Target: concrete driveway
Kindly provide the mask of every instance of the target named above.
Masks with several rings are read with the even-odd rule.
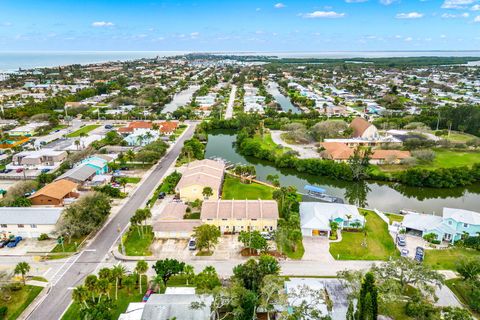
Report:
[[[406,245],[405,247],[401,247],[397,245],[398,250],[401,252],[401,250],[406,248],[409,251],[407,256],[411,258],[415,258],[415,252],[417,247],[422,247],[427,250],[427,242],[420,237],[415,236],[406,234],[405,236],[406,238]],[[391,233],[391,235],[394,241],[395,241],[396,237],[396,233]]]
[[[275,144],[290,148],[291,149],[299,153],[299,158],[307,159],[308,158],[319,158],[320,156],[315,145],[315,143],[307,144],[296,144],[298,145],[289,144],[282,139],[280,134],[284,133],[284,131],[280,131],[272,130],[271,132],[270,130],[272,140]]]
[[[334,260],[333,256],[329,253],[329,243],[328,238],[324,237],[303,237],[303,243],[305,251],[302,261],[320,261],[324,262],[331,261],[333,262]]]

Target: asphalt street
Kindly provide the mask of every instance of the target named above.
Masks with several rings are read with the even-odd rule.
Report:
[[[196,124],[191,124],[185,133],[166,155],[158,164],[116,215],[111,219],[90,243],[78,256],[71,264],[69,268],[62,272],[47,296],[29,316],[28,319],[36,320],[59,319],[65,310],[69,306],[71,299],[71,288],[83,283],[84,278],[95,271],[119,236],[118,230],[123,230],[127,225],[132,214],[146,201],[152,190],[156,188],[164,174],[177,158],[183,145],[184,141],[192,137]]]

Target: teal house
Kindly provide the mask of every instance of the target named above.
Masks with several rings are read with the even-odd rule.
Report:
[[[414,213],[406,215],[402,223],[403,227],[406,229],[407,233],[417,234],[422,237],[432,233],[437,236],[437,240],[451,243],[452,244],[466,236],[476,236],[480,234],[480,213],[462,209],[448,208],[444,208],[442,216],[419,214]]]
[[[91,156],[81,161],[81,163],[86,165],[96,170],[96,175],[101,175],[107,173],[109,170],[108,165],[108,161],[105,159],[101,157],[97,156]]]

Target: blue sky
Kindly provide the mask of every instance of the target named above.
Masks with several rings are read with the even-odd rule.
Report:
[[[367,0],[303,1],[295,0],[269,1],[232,0],[224,1],[198,0],[194,1],[116,0],[0,0],[0,51],[23,50],[176,50],[199,51],[348,51],[381,50],[480,50],[480,0]]]

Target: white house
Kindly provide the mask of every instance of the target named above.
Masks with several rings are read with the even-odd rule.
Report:
[[[366,221],[364,216],[361,215],[356,206],[346,204],[315,202],[300,202],[300,208],[301,230],[303,236],[330,236],[331,224],[333,222],[337,223],[339,229],[348,228],[356,228],[364,226]]]
[[[12,234],[16,236],[21,236],[25,238],[37,238],[43,233],[50,235],[55,231],[55,226],[60,217],[63,208],[43,207],[0,207],[0,233],[2,237]]]

